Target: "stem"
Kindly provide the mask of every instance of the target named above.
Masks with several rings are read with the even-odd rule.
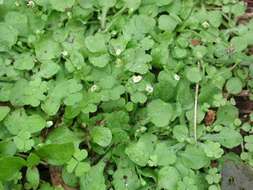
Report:
[[[106,25],[106,18],[108,10],[108,8],[103,8],[102,11],[100,23],[101,25],[101,29],[104,30]]]
[[[104,30],[104,32],[106,32],[111,28],[118,18],[118,16],[122,14],[126,9],[125,5],[124,7],[119,10],[113,17],[113,18],[110,23],[109,22],[107,26]]]
[[[198,107],[198,103],[199,87],[199,83],[196,83],[195,94],[194,110],[194,137],[196,144],[197,142],[197,120],[198,116],[197,118]],[[200,64],[198,61],[198,68],[200,68]]]

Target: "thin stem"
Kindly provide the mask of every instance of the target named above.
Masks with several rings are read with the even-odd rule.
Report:
[[[194,137],[196,144],[197,142],[197,122],[198,116],[197,114],[198,110],[198,103],[199,87],[199,83],[196,83],[195,94],[194,110]],[[198,67],[200,70],[200,64],[198,61]]]
[[[101,27],[101,29],[104,30],[106,25],[106,18],[108,10],[108,8],[104,8],[103,7],[100,21]]]
[[[123,8],[122,8],[114,15],[112,21],[111,19],[111,23],[110,21],[107,26],[104,30],[103,32],[106,32],[111,28],[118,18],[118,16],[122,14],[126,9],[125,5]]]

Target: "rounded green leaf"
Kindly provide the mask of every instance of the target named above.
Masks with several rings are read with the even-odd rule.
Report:
[[[199,69],[195,67],[190,67],[192,68],[188,68],[186,71],[186,78],[190,81],[194,83],[199,83],[197,82],[201,81],[202,77],[202,73],[201,73],[200,69]]]
[[[227,81],[226,85],[226,88],[228,92],[228,93],[233,94],[237,94],[241,92],[243,87],[243,85],[240,79],[235,77],[232,78],[231,78]]]
[[[105,40],[105,36],[101,34],[97,33],[99,34],[93,35],[95,36],[90,36],[86,37],[85,42],[85,44],[89,51],[93,52],[91,53],[101,52],[105,52],[107,48],[106,49]]]
[[[195,169],[197,170],[206,166],[210,163],[210,160],[206,155],[204,151],[200,146],[188,145],[186,148],[186,149],[181,155],[182,160],[185,166],[190,168]]]
[[[25,165],[25,160],[21,159],[23,158],[15,157],[1,157],[0,160],[0,179],[1,181],[10,180],[16,173],[17,172]]]
[[[173,17],[169,15],[161,15],[158,20],[158,25],[159,29],[166,31],[167,31],[171,32],[175,30],[176,26],[178,25],[178,21]]]
[[[94,142],[99,145],[103,147],[104,147],[108,146],[111,142],[112,138],[112,134],[110,129],[105,127],[94,127],[91,131],[91,135],[93,142]]]
[[[26,177],[27,181],[32,188],[35,189],[39,186],[40,180],[40,176],[39,171],[37,167],[32,167],[34,168],[28,168],[26,172]]]
[[[152,123],[158,127],[163,127],[167,126],[170,122],[173,115],[173,110],[171,105],[159,99],[155,100],[154,100],[148,104],[147,109],[149,118],[150,118]]]
[[[64,11],[71,8],[74,4],[75,2],[75,0],[66,0],[62,1],[56,0],[49,0],[49,1],[51,4],[53,9],[63,12]]]
[[[71,158],[75,151],[73,143],[66,143],[64,144],[51,144],[43,145],[41,148],[40,146],[36,152],[36,153],[41,159],[46,160],[47,160],[49,164],[54,165],[62,165],[68,162]]]
[[[18,34],[17,30],[11,26],[5,23],[0,23],[0,52],[9,50],[12,46],[16,43]]]
[[[126,148],[125,152],[131,160],[135,163],[140,166],[146,166],[153,151],[154,147],[157,137],[151,134],[146,134],[142,136],[141,136],[138,142],[132,143]]]
[[[21,54],[17,56],[16,56],[14,64],[14,68],[20,70],[31,70],[34,66],[35,65],[34,58],[30,53],[25,53]]]
[[[168,166],[166,166],[159,170],[158,175],[158,185],[159,189],[176,189],[176,187],[179,180],[180,182],[180,175],[176,168]]]

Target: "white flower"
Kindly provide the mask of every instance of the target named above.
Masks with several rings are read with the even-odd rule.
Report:
[[[16,0],[15,4],[17,7],[20,6],[19,2],[17,1]]]
[[[113,36],[117,34],[117,31],[113,30],[111,33]]]
[[[46,124],[47,127],[51,127],[53,125],[53,121],[47,121]]]
[[[130,8],[129,11],[131,13],[135,10],[132,8]]]
[[[67,14],[68,17],[71,18],[72,18],[72,16],[71,12],[68,11]]]
[[[202,23],[202,25],[204,28],[208,28],[210,26],[208,22],[206,21]]]
[[[95,85],[91,86],[90,90],[91,92],[95,92],[98,88],[98,86],[94,84]]]
[[[40,34],[41,32],[38,28],[35,32],[36,34]]]
[[[68,55],[68,52],[65,50],[61,52],[61,53],[64,57]]]
[[[174,78],[177,82],[178,81],[180,80],[180,76],[176,74],[175,73]]]
[[[152,85],[148,84],[148,86],[147,84],[145,89],[148,93],[152,93],[154,89],[153,89]]]
[[[121,53],[122,52],[120,48],[119,50],[118,47],[115,51],[115,52],[118,57]]]
[[[32,7],[36,6],[35,5],[34,1],[30,0],[29,0],[27,4],[27,6]]]
[[[141,81],[142,80],[142,76],[140,75],[135,76],[135,74],[132,78],[132,81],[135,83],[137,83]]]

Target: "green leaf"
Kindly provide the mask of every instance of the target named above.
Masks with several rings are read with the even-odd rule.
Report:
[[[141,186],[140,181],[136,173],[134,168],[132,167],[128,167],[124,168],[119,168],[114,172],[113,177],[113,185],[116,190],[124,190],[133,189],[137,189]]]
[[[197,46],[193,49],[193,55],[198,59],[202,59],[207,53],[207,48],[204,46],[199,46],[201,45]]]
[[[49,2],[50,2],[53,9],[63,12],[67,10],[68,9],[69,9],[74,5],[75,1],[76,0],[66,0],[62,1],[56,0],[49,0]]]
[[[8,140],[6,141],[1,141],[0,144],[0,155],[5,156],[11,156],[15,154],[17,150],[17,148],[15,144],[12,140]]]
[[[57,74],[60,69],[60,66],[56,63],[55,62],[50,60],[45,60],[47,61],[43,61],[43,63],[41,65],[39,75],[40,73],[40,76],[47,79],[50,78],[56,74]]]
[[[66,99],[65,100],[65,103],[72,104],[74,104],[80,101],[80,97],[82,97],[82,95],[78,93],[83,89],[81,88],[83,88],[81,83],[77,80],[75,79],[68,79],[70,80],[55,81],[54,85],[52,85],[50,90],[49,91],[47,98],[42,105],[42,109],[49,115],[55,115],[60,107],[62,100]]]
[[[105,55],[102,55],[94,57],[89,57],[89,60],[94,66],[102,68],[106,66],[109,62],[110,60],[110,56],[107,54],[103,54]]]
[[[215,123],[216,124],[221,124],[227,126],[232,125],[230,124],[234,123],[235,119],[239,117],[239,112],[237,108],[235,106],[231,105],[227,105],[219,107],[217,114],[217,119]]]
[[[245,38],[241,36],[236,36],[231,39],[231,44],[234,49],[235,47],[235,50],[236,52],[240,52],[246,49],[247,48],[249,44],[248,43],[247,38]]]
[[[145,74],[149,71],[149,67],[148,62],[149,64],[152,60],[152,57],[148,54],[142,49],[130,49],[124,53],[124,57],[123,58],[126,63],[127,63],[125,67],[126,67],[126,69],[134,73]]]
[[[32,153],[27,157],[27,166],[31,168],[39,164],[40,160],[40,159],[36,154]]]
[[[0,160],[0,180],[3,181],[7,181],[11,180],[11,179],[25,164],[25,160],[21,159],[23,158],[15,157],[1,157]]]
[[[12,11],[8,12],[5,16],[5,22],[17,30],[19,34],[24,35],[26,35],[28,31],[28,19],[26,15],[21,12],[15,11]]]
[[[181,158],[185,166],[193,169],[197,169],[197,170],[202,168],[206,166],[210,163],[210,160],[206,155],[202,148],[199,146],[188,145],[185,150],[185,151],[181,153]]]
[[[210,141],[208,141],[203,144],[204,151],[208,157],[217,159],[221,157],[222,156],[224,152],[222,148],[221,148],[219,143],[214,142]]]
[[[7,116],[10,111],[10,108],[6,106],[0,106],[0,121],[1,121]]]
[[[35,64],[33,55],[32,55],[29,53],[24,53],[22,54],[21,54],[17,56],[16,56],[14,64],[14,68],[20,70],[31,70],[34,66]]]
[[[174,0],[156,0],[155,2],[157,6],[163,6],[171,4],[173,1]]]
[[[180,175],[176,168],[168,166],[167,166],[165,167],[164,167],[158,171],[158,185],[159,189],[176,189],[177,184],[180,179]]]
[[[39,171],[37,167],[32,167],[34,168],[28,168],[26,172],[26,177],[27,181],[32,188],[35,189],[39,186],[40,180],[40,176]]]
[[[48,60],[59,57],[61,52],[61,50],[60,45],[56,42],[49,38],[43,38],[43,39],[36,43],[35,46],[35,51],[37,59],[43,62],[44,60]]]
[[[23,152],[27,152],[27,151],[31,150],[34,145],[34,141],[35,140],[31,139],[31,134],[29,132],[25,131],[22,131],[18,133],[18,135],[13,138],[13,140],[15,144],[19,151]]]
[[[68,162],[71,158],[74,153],[74,147],[73,143],[67,143],[63,144],[53,144],[43,145],[36,150],[36,154],[42,158],[40,159],[47,160],[49,164],[54,165],[62,165]]]
[[[93,53],[104,52],[108,51],[107,50],[105,42],[106,42],[105,40],[105,36],[99,33],[95,34],[94,36],[90,36],[86,37],[85,42],[85,44],[89,51]]]
[[[108,146],[111,142],[112,138],[112,134],[110,129],[105,127],[95,127],[91,129],[91,135],[93,142],[94,142],[99,145],[103,147],[104,147]]]
[[[178,22],[173,16],[169,15],[161,15],[158,20],[158,25],[159,29],[166,31],[172,32],[173,31],[174,31],[178,24]]]
[[[0,52],[7,51],[16,43],[18,34],[17,30],[11,26],[7,24],[2,22],[1,24],[0,22]]]
[[[132,11],[136,10],[137,9],[138,9],[141,4],[142,0],[124,0],[125,3],[127,8],[128,8]]]
[[[34,107],[37,107],[40,103],[40,102],[46,98],[44,94],[47,90],[47,84],[45,81],[41,81],[41,79],[37,78],[38,79],[28,81],[24,79],[20,79],[19,81],[15,83],[11,91],[10,100],[13,105],[21,106],[26,105],[30,105]]]
[[[226,127],[224,128],[222,128],[222,129],[218,135],[218,142],[222,145],[227,148],[233,148],[239,145],[240,145],[243,140],[243,139],[240,133],[230,128]]]
[[[153,135],[149,134],[144,134],[146,135],[142,135],[138,141],[134,143],[132,143],[126,148],[125,152],[131,160],[135,163],[140,166],[146,166],[153,151],[155,143],[157,139],[157,137]]]
[[[235,77],[232,77],[234,78],[230,78],[227,82],[226,84],[226,88],[228,92],[228,93],[233,94],[238,94],[242,91],[243,85],[240,79]]]
[[[108,9],[108,8],[112,7],[116,4],[116,0],[96,0],[100,6]]]
[[[91,168],[88,173],[84,175],[84,176],[80,178],[80,190],[106,190],[105,179],[103,173],[105,165],[103,162],[101,162]]]
[[[124,32],[128,35],[132,35],[137,38],[143,38],[143,34],[146,34],[152,31],[155,26],[156,22],[153,18],[146,15],[134,15],[126,26],[124,26]]]
[[[152,123],[158,127],[163,127],[167,126],[170,122],[172,118],[173,114],[173,110],[171,105],[159,99],[155,100],[154,100],[148,104],[147,109],[149,118],[150,118]]]
[[[177,139],[178,142],[183,142],[189,138],[189,133],[188,128],[184,125],[176,125],[175,127],[174,125],[173,132],[173,136],[176,140]]]
[[[50,143],[51,142],[58,144],[72,143],[77,144],[81,141],[81,138],[76,135],[75,134],[75,133],[68,128],[64,126],[63,126],[56,128],[48,134],[46,142]]]
[[[167,166],[175,163],[176,161],[176,153],[172,151],[167,143],[163,142],[157,144],[153,153],[151,157],[152,161],[159,166]]]
[[[202,73],[201,72],[198,68],[194,67],[190,67],[192,68],[188,68],[186,71],[186,78],[190,81],[194,83],[199,83],[197,82],[201,81],[202,77]]]
[[[5,125],[11,134],[16,135],[21,131],[26,131],[30,133],[34,133],[39,132],[46,126],[46,122],[41,116],[36,114],[30,115],[28,116],[25,111],[26,110],[21,109],[17,109],[7,116],[7,117],[4,122]]]
[[[91,168],[89,163],[85,162],[80,162],[76,167],[75,171],[75,175],[79,177],[83,176],[83,175],[89,171],[90,169]]]
[[[248,151],[253,152],[253,135],[248,135],[250,136],[245,136],[244,139],[245,143],[245,147]]]

